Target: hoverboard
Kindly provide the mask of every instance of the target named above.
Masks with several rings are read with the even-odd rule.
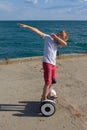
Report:
[[[56,103],[56,99],[52,98],[48,98],[48,99],[42,101],[40,105],[40,111],[42,114],[43,115],[47,117],[51,116],[55,113],[56,109],[55,105]],[[56,96],[56,92],[55,91],[52,87],[51,85],[49,92],[48,93],[49,95],[50,91]],[[53,85],[55,82],[52,82]]]

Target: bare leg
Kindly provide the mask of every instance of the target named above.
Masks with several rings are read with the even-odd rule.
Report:
[[[48,98],[52,96],[54,96],[54,95],[51,90],[52,90],[52,86],[50,84],[49,91],[49,92],[47,96]]]
[[[46,100],[47,98],[48,93],[50,86],[48,85],[44,85],[42,97],[42,100]]]

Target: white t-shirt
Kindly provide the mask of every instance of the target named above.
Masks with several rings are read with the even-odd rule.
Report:
[[[46,35],[45,33],[43,38],[45,42],[44,49],[43,62],[49,63],[53,65],[57,64],[56,63],[56,60],[57,48],[58,47],[57,44],[56,44],[51,36],[47,34]]]

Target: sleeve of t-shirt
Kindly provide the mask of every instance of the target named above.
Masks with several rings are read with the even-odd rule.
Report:
[[[49,35],[44,33],[43,38],[45,40],[51,36]]]

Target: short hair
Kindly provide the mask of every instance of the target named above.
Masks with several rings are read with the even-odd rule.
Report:
[[[67,41],[69,36],[68,37],[68,32],[64,30],[63,30],[58,33],[58,34],[62,36],[65,41]]]

